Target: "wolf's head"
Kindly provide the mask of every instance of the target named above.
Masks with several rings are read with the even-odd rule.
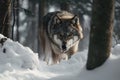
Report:
[[[50,26],[49,30],[48,30],[50,34],[49,34],[53,43],[59,48],[61,52],[65,52],[69,50],[72,46],[74,46],[76,42],[77,42],[81,39],[83,38],[82,29],[79,22],[79,18],[76,16],[73,17],[69,19],[62,18],[64,19],[59,18],[56,14],[56,16],[54,16],[50,25]]]

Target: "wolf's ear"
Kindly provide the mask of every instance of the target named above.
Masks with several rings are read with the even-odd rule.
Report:
[[[70,20],[72,20],[72,24],[78,25],[79,23],[79,19],[77,15],[76,15]]]
[[[62,21],[61,20],[56,14],[53,19],[54,24],[58,24]]]
[[[76,25],[78,26],[76,26],[78,30],[80,35],[80,39],[84,38],[83,37],[82,26],[81,28],[78,16],[75,15],[72,19],[72,24]]]

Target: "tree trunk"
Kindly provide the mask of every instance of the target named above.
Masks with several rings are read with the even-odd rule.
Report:
[[[64,11],[70,11],[69,3],[65,2],[67,1],[64,1],[60,2],[60,9]]]
[[[36,32],[37,28],[37,23],[36,18],[37,18],[36,14],[37,10],[36,6],[36,2],[35,2],[31,0],[30,0],[26,3],[30,4],[28,6],[29,8],[25,10],[29,10],[28,14],[25,14],[28,16],[26,17],[30,19],[25,22],[27,22],[27,26],[28,26],[26,30],[27,33],[26,38],[26,39],[23,44],[26,46],[29,46],[35,53],[37,51],[36,47],[37,48],[36,44],[37,46],[37,39],[36,41],[37,37],[37,30]],[[31,11],[32,11],[32,12],[31,13]]]
[[[16,40],[19,41],[19,0],[16,0],[16,8],[17,6],[16,13],[16,28],[17,26],[16,33]]]
[[[9,30],[10,32],[10,2],[11,4],[10,0],[0,0],[0,33],[7,37],[10,37]]]
[[[111,42],[113,29],[114,11],[114,0],[93,0],[93,4],[92,17],[91,29],[90,34],[90,38],[89,49],[88,53],[87,68],[89,70],[93,69],[100,66],[106,61],[110,54],[111,48]]]
[[[42,53],[40,44],[44,43],[42,41],[41,43],[40,36],[41,35],[43,34],[42,27],[43,29],[43,22],[42,22],[44,14],[45,14],[45,10],[46,0],[39,0],[39,6],[38,17],[39,15],[38,21],[39,25],[38,23],[38,53],[40,54],[38,54],[40,58],[42,55]]]

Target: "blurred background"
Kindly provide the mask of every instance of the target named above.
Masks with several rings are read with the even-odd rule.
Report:
[[[39,51],[39,29],[41,25],[42,27],[42,17],[49,12],[51,12],[63,10],[69,11],[73,13],[78,15],[79,16],[81,25],[83,29],[84,38],[80,43],[79,50],[81,51],[88,48],[89,40],[90,23],[91,19],[92,1],[93,0],[2,0],[0,4],[2,4],[2,1],[4,2],[7,1],[10,7],[9,10],[9,16],[7,17],[10,17],[10,25],[7,25],[10,27],[9,32],[9,37],[15,41],[17,41],[24,45],[25,46],[30,47],[33,51],[38,53]],[[120,43],[120,0],[115,0],[115,14],[114,25],[113,42],[113,48],[116,44]],[[3,8],[0,8],[0,10],[3,10]],[[4,29],[1,29],[1,33],[2,31]],[[8,16],[8,11],[7,14]],[[2,5],[0,5],[1,7]]]

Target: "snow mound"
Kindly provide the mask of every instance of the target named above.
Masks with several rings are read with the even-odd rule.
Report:
[[[18,42],[14,42],[11,40],[6,38],[2,35],[0,35],[0,40],[5,39],[6,39],[5,42],[4,41],[1,45],[0,43],[0,72],[4,72],[4,70],[11,71],[13,71],[15,69],[31,69],[38,68],[39,61],[38,58],[37,54],[33,53],[34,52],[27,47],[24,47],[20,44]]]
[[[46,62],[42,61],[39,61],[38,56],[38,54],[33,52],[32,50],[27,47],[22,46],[20,43],[16,42],[13,41],[8,38],[7,38],[0,34],[0,80],[120,80],[120,53],[120,44],[117,45],[113,48],[112,49],[111,54],[109,58],[105,63],[105,64],[100,67],[95,69],[96,70],[88,71],[87,71],[85,67],[87,59],[87,56],[88,50],[85,50],[81,52],[79,52],[75,54],[67,61],[61,61],[60,64],[51,65],[47,65]]]

